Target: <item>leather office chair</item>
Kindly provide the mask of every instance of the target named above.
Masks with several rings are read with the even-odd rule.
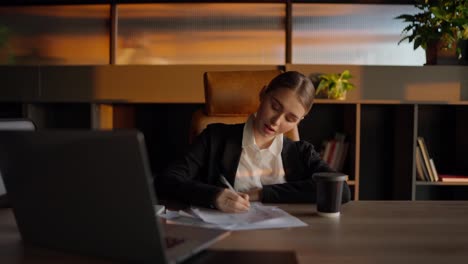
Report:
[[[3,130],[33,130],[37,129],[33,121],[28,119],[22,118],[10,119],[6,119],[0,118],[0,131]],[[7,197],[6,190],[3,181],[1,173],[1,167],[0,170],[0,208],[8,207],[9,203]]]
[[[192,119],[189,138],[190,143],[200,133],[205,129],[208,124],[215,123],[224,123],[228,124],[245,123],[250,114],[256,111],[259,105],[260,93],[261,89],[268,84],[271,80],[283,71],[278,70],[260,70],[256,71],[242,71],[204,72],[205,108],[197,111],[192,115]],[[284,135],[295,141],[299,140],[299,135],[297,127]]]

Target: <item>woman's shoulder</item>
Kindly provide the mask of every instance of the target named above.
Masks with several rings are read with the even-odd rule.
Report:
[[[302,150],[307,149],[314,149],[314,148],[313,144],[305,140],[294,141],[286,137],[284,137],[283,142],[284,140],[284,145],[285,147],[294,148]]]
[[[243,130],[244,124],[233,124],[215,123],[211,123],[213,124],[208,124],[204,130],[202,132],[197,138],[204,138],[208,140],[220,140],[222,139],[242,137]]]
[[[307,156],[307,157],[312,155],[312,156],[316,154],[316,151],[313,144],[305,140],[293,141],[285,137],[284,140],[283,148],[286,155],[292,155]]]
[[[209,132],[220,133],[232,133],[233,131],[242,130],[243,130],[244,124],[245,123],[235,124],[216,123],[212,123],[207,125],[206,130]]]
[[[231,142],[233,141],[237,142],[242,140],[242,137],[244,124],[233,124],[215,123],[209,124],[196,139],[204,141],[208,144],[225,144],[222,142],[227,142],[227,141]]]

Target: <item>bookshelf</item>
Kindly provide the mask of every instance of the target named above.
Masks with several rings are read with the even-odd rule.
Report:
[[[348,155],[342,171],[349,175],[349,182],[354,200],[433,200],[468,199],[468,183],[417,182],[415,164],[415,149],[418,136],[423,136],[440,174],[468,175],[468,100],[468,67],[460,66],[402,67],[343,65],[287,65],[244,65],[96,66],[60,67],[36,66],[0,67],[0,78],[8,80],[0,90],[0,117],[28,117],[34,120],[40,129],[90,129],[139,128],[145,135],[153,171],[157,173],[174,158],[183,153],[188,144],[188,134],[191,114],[203,106],[203,88],[202,75],[204,71],[274,69],[297,70],[307,75],[318,72],[341,72],[348,68],[354,76],[352,80],[358,88],[348,93],[348,99],[343,101],[317,99],[311,111],[301,123],[299,129],[301,138],[311,142],[319,152],[324,140],[332,138],[336,132],[346,133],[349,144]],[[24,76],[41,76],[24,82]],[[69,79],[63,79],[64,71]],[[78,83],[70,80],[81,79]],[[93,81],[89,78],[95,78],[100,81]],[[74,90],[69,93],[63,89]]]

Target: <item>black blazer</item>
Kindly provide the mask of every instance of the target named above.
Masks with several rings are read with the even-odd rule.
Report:
[[[229,125],[225,124],[211,124],[197,137],[184,157],[171,164],[156,180],[156,189],[159,197],[163,199],[175,200],[190,204],[208,207],[212,207],[217,194],[225,187],[219,179],[222,173],[234,187],[235,176],[239,162],[242,149],[242,140],[244,124]],[[286,183],[263,186],[262,195],[262,203],[286,203],[307,202],[316,203],[316,185],[311,175],[316,172],[333,171],[320,157],[314,149],[313,145],[305,141],[294,142],[284,136],[282,153],[282,157]],[[350,191],[348,186],[345,182],[343,190],[342,202],[348,202],[350,198]]]

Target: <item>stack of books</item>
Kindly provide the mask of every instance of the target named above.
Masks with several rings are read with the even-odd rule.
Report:
[[[464,182],[468,183],[468,176],[466,175],[459,175],[443,174],[439,174],[439,177],[440,181],[445,182],[451,182],[453,183]]]
[[[423,181],[435,182],[439,180],[438,174],[434,162],[430,156],[425,142],[423,137],[417,137],[416,156],[416,168],[417,176],[418,180]]]
[[[322,159],[335,171],[342,171],[345,162],[349,147],[349,143],[345,141],[346,135],[342,133],[336,132],[334,138],[323,142],[323,147],[321,155]]]

